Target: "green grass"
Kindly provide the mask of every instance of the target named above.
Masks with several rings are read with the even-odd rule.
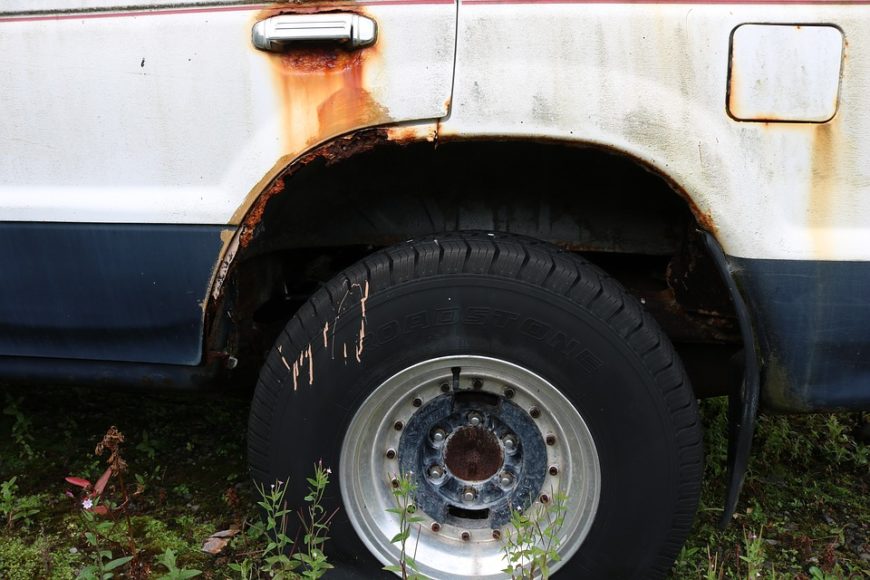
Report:
[[[116,558],[129,556],[131,537],[138,557],[124,572],[131,578],[166,575],[168,568],[160,563],[170,549],[178,569],[202,570],[201,578],[239,577],[230,568],[230,563],[256,563],[264,548],[261,530],[247,525],[258,520],[253,507],[258,499],[248,479],[244,455],[248,403],[242,400],[140,395],[83,390],[6,389],[0,397],[0,484],[16,478],[12,495],[5,498],[0,492],[0,578],[74,578],[93,558],[94,548],[88,541],[79,498],[68,498],[65,491],[79,492],[63,480],[67,475],[96,480],[106,467],[105,458],[94,456],[94,447],[112,424],[127,436],[122,450],[129,467],[125,476],[131,491],[141,486],[128,505],[129,523],[121,517],[99,542]],[[724,493],[725,415],[722,400],[708,400],[702,406],[706,432],[707,462],[700,509],[692,534],[672,572],[672,578],[867,578],[870,572],[870,450],[852,436],[861,418],[857,415],[769,416],[760,419],[753,458],[738,512],[726,531],[716,528]],[[216,557],[199,550],[210,534],[227,529],[245,529]],[[114,478],[106,495],[119,498]],[[290,505],[304,506],[303,498],[290,498]],[[33,513],[8,521],[8,513]]]

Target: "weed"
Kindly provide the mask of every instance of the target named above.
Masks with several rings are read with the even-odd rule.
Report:
[[[91,503],[81,513],[86,530],[84,534],[87,543],[91,549],[90,558],[92,563],[83,567],[76,580],[101,580],[113,578],[113,570],[126,564],[132,560],[134,556],[113,557],[113,552],[104,545],[114,525],[114,521],[97,520],[98,515],[91,509],[99,502],[98,498],[96,502],[89,500],[84,500]]]
[[[157,451],[153,441],[149,437],[148,431],[143,431],[141,440],[135,447],[136,450],[143,453],[152,461],[155,459]]]
[[[332,469],[322,467],[322,463],[317,463],[315,467],[314,477],[306,479],[308,486],[308,493],[303,500],[308,504],[304,515],[300,509],[299,515],[304,531],[303,542],[305,546],[305,551],[298,551],[293,557],[302,562],[306,569],[301,576],[305,578],[320,578],[329,569],[333,567],[328,561],[322,548],[326,541],[330,522],[335,513],[327,514],[322,504],[323,495],[328,484]]]
[[[198,576],[203,573],[199,570],[194,569],[178,568],[176,561],[176,555],[173,550],[167,548],[163,554],[156,559],[157,564],[166,568],[168,573],[158,576],[157,580],[184,580]]]
[[[250,558],[228,565],[244,579],[258,577],[260,571],[272,578],[287,579],[305,578],[310,579],[320,578],[333,566],[329,564],[323,547],[328,538],[329,525],[336,512],[327,514],[322,504],[323,495],[329,483],[330,470],[319,463],[314,466],[314,476],[306,479],[308,486],[308,493],[304,499],[307,505],[304,511],[300,509],[297,513],[303,532],[302,543],[292,541],[286,532],[291,512],[285,499],[287,483],[277,480],[267,491],[264,485],[255,484],[261,498],[257,503],[262,508],[265,519],[250,526],[247,533],[247,538],[254,541],[264,539],[266,546],[259,555],[263,563],[258,570]]]
[[[16,483],[17,477],[13,477],[10,479],[0,483],[0,513],[5,521],[7,530],[11,530],[14,524],[21,523],[24,527],[28,527],[32,523],[30,517],[40,512],[40,499],[36,496],[28,496],[20,498],[16,497],[18,491],[18,487]]]
[[[34,437],[31,432],[32,424],[31,420],[21,411],[20,406],[24,397],[13,398],[8,393],[5,398],[6,405],[3,410],[3,414],[13,417],[14,420],[11,431],[12,438],[15,442],[18,448],[20,458],[32,460],[37,456],[31,445],[34,441]]]
[[[416,514],[416,507],[415,502],[416,486],[411,474],[397,474],[392,477],[390,482],[397,506],[393,508],[387,508],[388,512],[398,515],[399,519],[399,532],[393,536],[390,543],[397,543],[400,547],[400,553],[398,564],[385,566],[383,570],[399,573],[404,580],[422,578],[418,571],[416,560],[416,550],[420,532],[420,523],[424,519]],[[414,553],[409,555],[408,550],[408,544],[414,524],[417,524],[417,534],[414,547]]]
[[[559,561],[558,549],[561,543],[559,533],[564,522],[566,495],[560,490],[551,490],[551,496],[542,495],[539,502],[529,501],[530,505],[525,510],[518,507],[511,510],[510,524],[504,535],[503,558],[509,563],[502,571],[516,579],[531,579],[539,575],[545,579],[550,577],[550,564]]]
[[[711,554],[709,545],[706,550],[707,562],[707,568],[704,576],[704,580],[722,580],[725,571],[720,569],[718,558],[718,554]]]
[[[96,447],[94,452],[98,457],[109,451],[108,466],[95,484],[86,479],[75,477],[66,477],[67,482],[83,489],[84,497],[81,501],[81,514],[85,529],[85,538],[92,550],[91,557],[93,563],[83,569],[81,578],[87,579],[112,577],[111,571],[137,558],[137,552],[130,515],[127,508],[131,497],[124,482],[123,474],[128,466],[121,454],[121,445],[124,441],[124,435],[113,425],[108,430]],[[128,556],[114,559],[112,552],[104,546],[106,541],[118,543],[118,539],[109,535],[115,532],[119,514],[124,517]],[[117,503],[106,497],[105,493],[109,482],[115,476],[118,480],[117,488],[121,494],[121,502]],[[97,520],[107,515],[111,520]],[[142,492],[138,489],[134,495]]]
[[[759,529],[757,534],[750,530],[744,530],[744,538],[743,545],[745,553],[740,556],[740,560],[746,563],[747,568],[746,579],[754,579],[760,577],[765,564],[765,555],[764,544],[762,535],[763,529]]]

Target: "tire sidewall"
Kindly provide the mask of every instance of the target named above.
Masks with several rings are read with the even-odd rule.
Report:
[[[286,337],[282,351],[274,350],[261,381],[280,382],[270,424],[269,478],[289,479],[288,498],[305,496],[305,479],[314,463],[321,460],[335,474],[326,498],[331,508],[340,506],[339,458],[346,429],[356,410],[379,385],[403,369],[428,359],[456,355],[473,355],[497,358],[530,370],[556,386],[576,408],[592,433],[600,463],[602,489],[594,524],[579,551],[562,569],[570,575],[634,577],[651,567],[671,533],[671,523],[682,478],[676,453],[677,430],[650,365],[606,323],[568,298],[531,283],[484,275],[455,274],[412,280],[374,291],[365,301],[352,299],[337,318],[305,325],[308,343]],[[327,553],[335,553],[336,571],[371,577],[371,568],[380,566],[359,541],[346,515],[340,512],[333,521]],[[302,356],[296,379],[284,353],[292,353],[290,361],[310,348],[310,360]],[[358,363],[356,353],[362,327],[365,335]],[[330,322],[329,331],[321,334],[322,322]]]

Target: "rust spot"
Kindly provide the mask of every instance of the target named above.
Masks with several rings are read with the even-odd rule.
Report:
[[[253,237],[254,227],[262,221],[263,213],[270,198],[286,189],[283,176],[279,176],[274,181],[263,193],[252,207],[242,227],[240,237],[240,244],[242,248],[247,247]]]
[[[396,127],[388,129],[388,139],[395,142],[403,143],[416,141],[419,137],[418,130],[416,127]]]
[[[468,481],[484,481],[496,474],[503,464],[503,456],[501,446],[493,433],[481,427],[463,427],[449,438],[445,454],[445,463],[452,473],[461,479]]]
[[[275,56],[279,64],[279,69],[283,74],[335,72],[346,70],[360,66],[362,59],[361,51],[350,52],[333,47],[315,46],[297,50],[293,50]]]
[[[713,220],[712,214],[709,212],[702,211],[696,204],[693,199],[684,192],[682,192],[674,186],[675,190],[679,192],[688,205],[691,212],[702,229],[714,234],[717,232],[718,228]]]
[[[255,235],[257,226],[262,220],[269,201],[286,189],[286,180],[303,167],[314,162],[322,160],[326,167],[357,154],[371,149],[378,145],[387,141],[387,134],[385,129],[365,129],[351,135],[332,140],[302,156],[283,168],[278,174],[256,199],[242,221],[239,246],[243,249],[247,247]]]

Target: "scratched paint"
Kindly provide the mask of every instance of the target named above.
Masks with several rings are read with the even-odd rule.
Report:
[[[338,343],[335,336],[335,332],[341,318],[351,311],[351,305],[355,300],[359,308],[360,325],[356,335],[355,343],[350,345],[342,340],[340,347],[341,351],[340,358],[346,364],[349,360],[361,363],[364,352],[367,320],[366,305],[369,295],[370,284],[366,280],[364,284],[354,283],[348,287],[336,307],[337,314],[331,322],[327,321],[321,329],[322,345],[322,351],[329,353],[330,360],[336,361],[336,350]],[[304,380],[309,387],[315,385],[315,348],[320,351],[320,346],[317,342],[310,342],[290,361],[281,344],[277,346],[278,357],[287,372],[291,377],[294,391],[298,389]]]

